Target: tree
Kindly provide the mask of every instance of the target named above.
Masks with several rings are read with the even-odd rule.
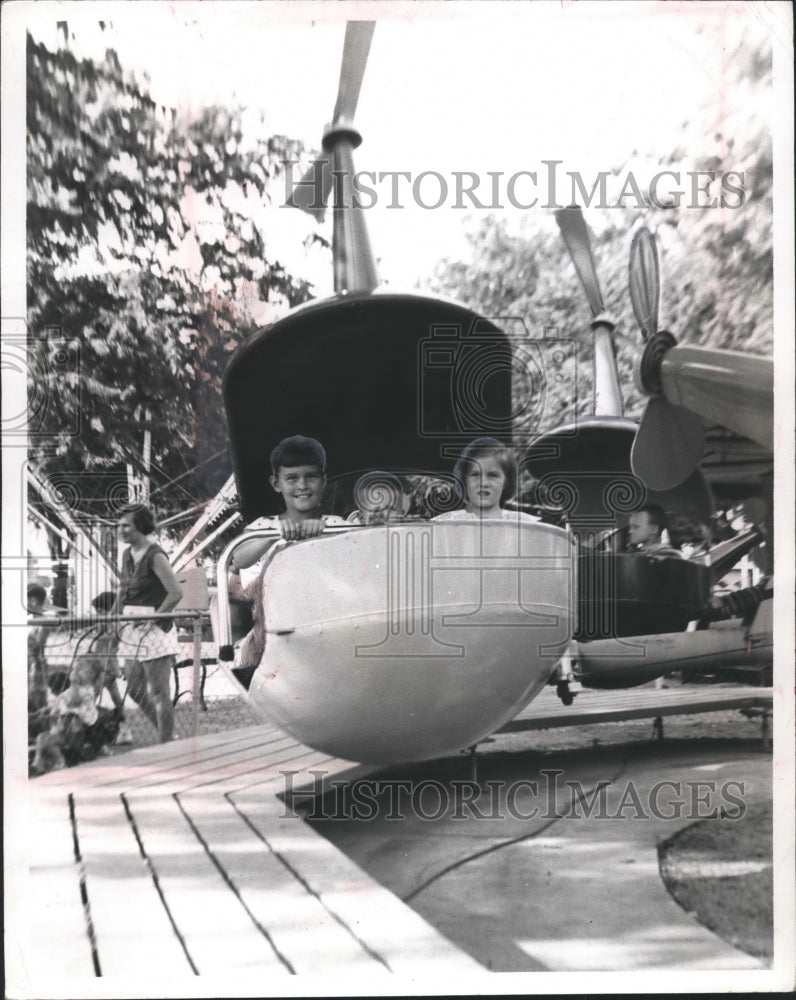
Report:
[[[262,322],[263,310],[291,307],[310,297],[310,285],[288,273],[271,254],[257,222],[257,211],[267,202],[282,159],[298,157],[300,145],[284,136],[245,136],[241,112],[212,106],[189,118],[153,102],[142,85],[124,71],[114,50],[108,49],[102,62],[76,58],[65,44],[54,52],[28,35],[27,65],[28,267],[30,398],[35,401],[31,455],[45,475],[71,476],[75,484],[70,502],[78,512],[99,514],[119,499],[127,462],[140,474],[145,423],[151,423],[152,495],[162,516],[211,496],[229,473],[219,381],[231,352]],[[65,43],[70,34],[62,22]]]
[[[726,198],[727,206],[710,209],[658,210],[655,220],[666,264],[661,306],[664,323],[684,342],[764,354],[773,351],[773,81],[771,43],[751,46],[744,38],[725,57],[726,77],[722,102],[701,111],[684,125],[680,148],[673,152],[666,165],[669,169],[689,170],[730,180],[743,194]]]
[[[514,411],[527,414],[516,429],[521,437],[529,438],[593,411],[593,343],[588,328],[591,317],[588,304],[561,237],[541,226],[529,224],[519,233],[510,233],[508,220],[491,215],[468,237],[473,249],[470,261],[445,261],[436,269],[434,290],[456,298],[508,330],[510,319],[522,320],[529,342],[538,342],[545,365],[544,407],[524,408],[517,398]],[[606,307],[617,324],[617,356],[626,412],[631,415],[640,410],[641,400],[632,379],[632,363],[638,340],[627,294],[615,294],[623,279],[626,288],[628,236],[613,227],[596,236],[593,246],[596,267]],[[568,357],[576,358],[576,364],[567,362],[564,379],[557,382],[549,368],[551,349],[543,346],[547,340],[564,340]],[[521,378],[514,387],[518,394],[527,390]],[[536,357],[519,344],[525,358]]]
[[[662,280],[659,327],[671,330],[680,342],[767,354],[773,348],[773,281],[772,258],[773,197],[772,154],[772,75],[770,47],[752,45],[744,38],[726,56],[727,75],[720,105],[697,109],[694,119],[684,124],[678,147],[663,156],[635,151],[614,169],[607,185],[607,207],[587,207],[584,214],[591,229],[596,268],[606,308],[616,322],[617,360],[626,416],[640,418],[644,402],[633,380],[634,361],[641,343],[628,292],[628,262],[633,229],[642,224],[651,227],[657,238]],[[490,216],[470,235],[471,253],[469,260],[445,260],[436,269],[435,290],[459,299],[490,318],[521,316],[532,338],[541,338],[546,329],[579,342],[578,413],[592,412],[592,342],[587,329],[591,314],[561,238],[533,216],[521,227],[504,217]],[[681,193],[668,206],[664,198],[651,199],[649,189],[640,192],[645,204],[632,197],[618,204],[615,199],[629,176],[651,178],[664,169],[678,174]],[[558,384],[548,378],[546,404],[540,421],[518,428],[528,437],[556,426],[568,414],[574,379]],[[695,207],[692,184],[708,185],[710,194],[700,196],[700,205],[716,199],[715,207]],[[742,192],[722,188],[722,179]]]

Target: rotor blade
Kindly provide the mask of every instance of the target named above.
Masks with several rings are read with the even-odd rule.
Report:
[[[631,452],[631,467],[634,474],[651,490],[657,492],[671,489],[680,484],[698,467],[703,454],[705,441],[704,427],[700,417],[688,410],[670,403],[664,396],[650,398],[636,433]]]
[[[686,345],[676,345],[667,351],[661,362],[661,383],[665,396],[672,404],[684,406],[707,420],[751,439],[769,450],[774,449],[774,362],[773,358],[719,349]]]
[[[603,303],[592,255],[589,233],[580,207],[574,206],[555,211],[555,218],[586,294],[593,317],[604,311]]]
[[[346,29],[338,92],[332,123],[336,125],[341,122],[353,123],[374,29],[375,21],[348,21]]]
[[[285,203],[285,207],[294,207],[313,215],[318,222],[323,222],[329,197],[332,187],[332,174],[329,156],[323,155],[316,160],[313,160],[308,169],[300,181],[294,184],[292,190]]]
[[[644,227],[634,235],[631,247],[629,267],[629,286],[634,314],[644,341],[656,335],[657,329],[660,287],[658,256],[654,237],[648,228]]]
[[[324,153],[312,163],[300,181],[296,183],[286,201],[286,206],[298,208],[314,216],[318,222],[323,222],[333,182],[329,152],[333,146],[334,130],[341,125],[352,126],[366,65],[375,23],[371,21],[349,21],[346,28],[337,99],[331,124],[327,129],[328,142],[324,138]]]

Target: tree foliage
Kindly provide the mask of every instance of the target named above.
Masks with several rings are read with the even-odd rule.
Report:
[[[76,58],[65,44],[54,52],[27,36],[27,260],[30,397],[39,401],[32,420],[31,445],[34,459],[45,474],[72,474],[79,484],[73,505],[81,513],[107,514],[108,483],[131,463],[140,474],[145,420],[151,418],[152,498],[162,516],[211,496],[229,473],[219,381],[231,353],[262,321],[263,308],[286,308],[308,299],[311,289],[274,259],[256,219],[285,158],[298,158],[300,145],[284,136],[249,137],[239,111],[210,106],[189,118],[152,101],[143,85],[125,72],[112,48],[101,62]]]
[[[633,379],[633,365],[641,341],[631,307],[628,288],[628,262],[634,229],[645,224],[656,234],[662,279],[659,327],[671,330],[680,342],[767,354],[773,349],[773,268],[772,73],[770,48],[750,45],[744,40],[726,58],[727,73],[722,104],[697,109],[692,120],[684,123],[677,147],[662,155],[637,149],[623,162],[618,162],[607,184],[606,206],[584,204],[584,214],[592,233],[592,246],[605,307],[617,324],[615,341],[626,416],[639,418],[644,404]],[[470,234],[470,259],[442,261],[435,275],[434,290],[457,298],[490,318],[521,317],[531,338],[542,338],[546,330],[579,343],[578,409],[581,414],[592,413],[592,340],[587,328],[592,315],[562,240],[546,221],[529,213],[520,226],[503,216],[489,216]],[[648,190],[641,190],[642,202],[632,196],[618,204],[615,199],[630,174],[639,181],[665,169],[679,175],[680,197],[650,199]],[[521,428],[528,437],[556,426],[570,410],[571,381],[558,385],[548,378],[547,399],[541,421]],[[721,178],[729,176],[729,183],[742,189],[742,196],[727,194],[725,207],[720,206]],[[708,187],[708,193],[693,197],[693,184]],[[718,204],[704,208],[713,197]]]

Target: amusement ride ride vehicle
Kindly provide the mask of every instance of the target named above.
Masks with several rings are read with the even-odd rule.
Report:
[[[470,747],[515,716],[549,683],[568,704],[581,686],[626,688],[683,667],[771,661],[771,600],[758,601],[747,618],[685,632],[709,604],[713,584],[763,537],[757,527],[684,560],[619,551],[630,514],[649,502],[708,529],[715,509],[703,470],[704,419],[758,444],[770,457],[773,390],[772,360],[738,353],[683,346],[657,327],[659,280],[655,240],[646,228],[635,235],[630,260],[630,295],[645,344],[638,371],[650,402],[640,426],[624,417],[610,321],[604,312],[585,223],[579,208],[560,210],[557,219],[594,315],[595,413],[530,441],[519,439],[511,379],[517,363],[517,337],[461,305],[431,297],[380,291],[362,211],[352,210],[353,150],[361,140],[353,121],[373,29],[370,22],[351,22],[347,28],[337,105],[309,178],[294,194],[295,207],[323,211],[311,198],[328,198],[336,174],[333,226],[334,297],[295,309],[240,347],[226,371],[224,389],[239,510],[246,521],[277,513],[279,497],[269,486],[269,453],[280,439],[299,433],[322,441],[330,460],[329,495],[333,513],[347,513],[354,479],[373,469],[446,481],[463,446],[479,436],[493,436],[516,449],[535,484],[529,506],[542,521],[419,521],[327,530],[319,537],[287,545],[270,559],[263,589],[266,648],[247,691],[269,718],[308,746],[350,760],[381,764],[427,759]],[[218,563],[218,632],[221,659],[231,663],[234,655],[227,577],[237,545],[269,531],[249,531],[229,542]],[[771,547],[771,509],[761,519]],[[539,340],[532,350],[551,353]],[[538,367],[549,372],[550,356]]]

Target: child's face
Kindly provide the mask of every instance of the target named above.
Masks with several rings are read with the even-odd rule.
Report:
[[[492,455],[483,455],[474,460],[469,466],[465,476],[465,483],[468,505],[471,509],[479,511],[493,510],[500,507],[501,498],[506,482],[506,476],[497,458]]]
[[[658,533],[656,527],[651,523],[648,511],[639,511],[631,514],[629,520],[629,529],[628,540],[631,545],[644,545],[648,543],[658,541]]]
[[[369,526],[382,524],[401,519],[403,512],[403,495],[394,490],[386,489],[379,494],[378,501],[370,502],[365,501],[360,505],[364,523]]]
[[[321,468],[312,464],[292,467],[280,467],[270,481],[275,491],[281,494],[285,503],[287,517],[302,520],[316,515],[320,506],[325,484],[325,477]]]

